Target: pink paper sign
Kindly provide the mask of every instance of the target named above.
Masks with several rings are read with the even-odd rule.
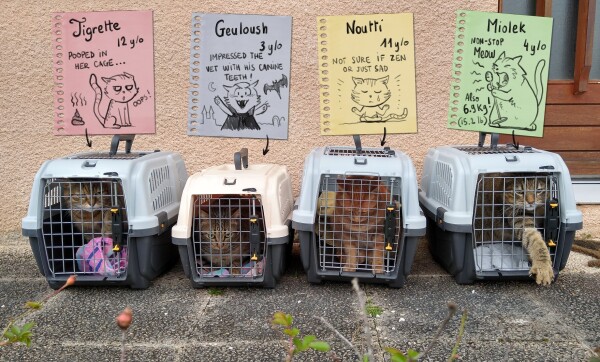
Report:
[[[115,134],[142,134],[155,133],[154,70],[153,47],[153,11],[109,11],[98,12],[52,13],[54,68],[54,131],[54,135]]]

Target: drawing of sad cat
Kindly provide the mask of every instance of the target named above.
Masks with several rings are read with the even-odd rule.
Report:
[[[139,90],[137,86],[133,75],[125,72],[109,77],[101,77],[102,81],[105,83],[104,88],[100,88],[95,74],[91,74],[89,79],[90,85],[95,93],[95,99],[93,109],[95,116],[104,128],[118,128],[131,126],[128,103],[136,96]],[[100,104],[104,95],[110,100],[104,117],[100,111]]]
[[[493,97],[494,102],[489,114],[489,126],[499,128],[507,128],[531,131],[535,131],[537,127],[536,122],[543,97],[544,85],[542,81],[542,72],[546,64],[545,60],[541,60],[537,63],[534,75],[534,89],[527,78],[527,73],[520,64],[523,56],[518,56],[511,58],[506,56],[504,51],[492,65],[492,72],[486,72],[486,79],[489,83],[487,87]]]
[[[527,252],[531,263],[530,274],[535,274],[536,284],[548,285],[554,280],[554,274],[551,256],[539,228],[543,228],[544,210],[546,202],[549,196],[547,192],[548,188],[546,177],[526,177],[518,176],[505,178],[498,174],[487,174],[483,186],[484,193],[479,193],[478,203],[484,207],[477,209],[476,228],[485,231],[483,238],[484,243],[500,243],[510,246],[514,242],[521,242],[523,247]]]
[[[406,107],[401,115],[392,114],[385,115],[390,108],[389,104],[384,104],[391,98],[391,92],[388,87],[389,76],[376,79],[351,77],[355,85],[352,91],[351,98],[355,102],[362,107],[352,107],[352,112],[359,116],[361,122],[385,122],[391,119],[395,119],[400,120],[406,118],[408,112]]]

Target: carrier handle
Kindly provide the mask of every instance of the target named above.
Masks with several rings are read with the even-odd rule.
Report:
[[[242,149],[234,154],[234,161],[235,169],[237,170],[241,170],[243,165],[244,170],[248,168],[248,149],[246,148],[242,148]]]
[[[132,145],[135,135],[136,134],[131,134],[133,135],[114,135],[112,139],[111,144],[109,155],[114,156],[117,152],[119,145],[120,141],[125,141],[125,153],[128,154],[131,152]]]
[[[356,153],[358,155],[362,153],[362,149],[360,135],[353,135],[354,143],[355,143]]]
[[[497,149],[499,138],[499,134],[497,133],[490,133],[491,138],[490,141],[490,148],[495,150],[496,149]],[[485,139],[487,134],[489,134],[486,132],[479,132],[479,138],[478,147],[483,147],[485,143]]]

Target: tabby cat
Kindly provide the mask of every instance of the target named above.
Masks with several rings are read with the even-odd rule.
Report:
[[[230,274],[240,274],[243,263],[245,258],[249,257],[250,251],[250,242],[242,240],[241,219],[240,221],[241,208],[232,213],[230,208],[211,207],[208,212],[201,209],[199,213],[200,219],[200,242],[201,254],[204,260],[210,263],[210,267],[214,269],[225,268],[233,268]]]
[[[62,182],[62,190],[65,209],[71,219],[72,223],[76,229],[82,232],[85,240],[89,240],[93,238],[102,236],[109,237],[112,231],[112,217],[110,209],[112,204],[111,195],[111,185],[106,183],[79,181]]]
[[[498,241],[510,242],[514,240],[520,240],[524,249],[528,252],[531,263],[530,274],[535,274],[537,284],[548,285],[553,281],[554,277],[551,256],[539,228],[543,227],[544,208],[548,197],[547,193],[548,187],[546,183],[546,177],[526,177],[522,176],[506,177],[500,174],[487,174],[483,186],[486,194],[478,199],[478,203],[483,202],[485,206],[477,209],[477,220],[476,227],[483,226],[484,230],[488,230],[483,236],[484,242],[493,240]],[[483,214],[484,222],[480,221]],[[493,229],[493,234],[488,231]]]
[[[383,232],[385,218],[387,187],[375,177],[351,176],[344,179],[337,179],[338,191],[336,192],[334,213],[331,218],[333,225],[334,240],[341,240],[341,251],[340,260],[343,266],[343,270],[348,272],[355,271],[358,265],[364,263],[371,265],[373,273],[378,274],[384,273],[385,241]]]

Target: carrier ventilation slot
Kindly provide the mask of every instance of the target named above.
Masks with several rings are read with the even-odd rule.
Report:
[[[377,275],[385,275],[395,270],[398,250],[402,249],[401,226],[400,178],[387,177],[324,175],[321,180],[318,204],[318,224],[316,228],[318,235],[318,263],[320,270],[342,272],[367,272]],[[385,235],[391,231],[395,235]]]
[[[163,166],[152,170],[149,177],[149,182],[150,192],[153,199],[152,203],[154,212],[155,211],[162,208],[174,202],[172,189],[169,182],[170,172],[169,166]]]
[[[69,159],[104,159],[123,160],[127,160],[136,159],[144,156],[149,153],[138,152],[124,153],[117,153],[111,156],[108,152],[98,152],[96,153],[87,153],[78,155],[70,156]]]
[[[387,158],[395,156],[394,151],[386,149],[362,149],[359,153],[355,148],[345,147],[326,147],[324,155],[337,156],[357,156],[376,157],[380,157]]]
[[[541,234],[549,250],[553,265],[555,260],[556,248],[560,240],[547,240],[550,235],[546,235],[547,206],[549,199],[554,203],[559,203],[558,186],[557,176],[549,174],[505,174],[481,174],[478,178],[474,209],[473,228],[473,245],[476,269],[476,273],[487,272],[518,271],[529,272],[528,252],[522,247],[522,229],[528,225],[534,226]],[[551,233],[553,238],[560,234],[557,229]],[[559,213],[559,207],[554,212]],[[559,219],[559,215],[553,215]]]
[[[122,279],[126,278],[127,262],[127,240],[128,226],[125,199],[121,182],[117,179],[98,179],[57,178],[44,180],[44,203],[42,227],[42,234],[49,270],[52,276],[76,275],[100,276],[115,279]],[[113,216],[116,212],[119,217],[121,233],[120,238],[114,234]],[[122,239],[120,251],[113,250],[113,240]]]
[[[250,196],[234,195],[194,195],[193,200],[193,212],[192,237],[197,275],[201,277],[214,278],[231,278],[250,279],[263,276],[266,251],[265,223],[262,204],[260,198],[255,195]]]
[[[470,146],[458,147],[454,147],[457,149],[471,155],[496,154],[513,154],[534,153],[538,153],[539,151],[534,150],[530,147],[522,147],[518,149],[515,148],[511,145],[498,145],[498,147],[494,149],[487,147]]]
[[[445,206],[449,207],[452,194],[453,176],[452,169],[450,165],[444,162],[437,161],[436,164],[433,182],[432,183],[432,198],[440,203]]]

